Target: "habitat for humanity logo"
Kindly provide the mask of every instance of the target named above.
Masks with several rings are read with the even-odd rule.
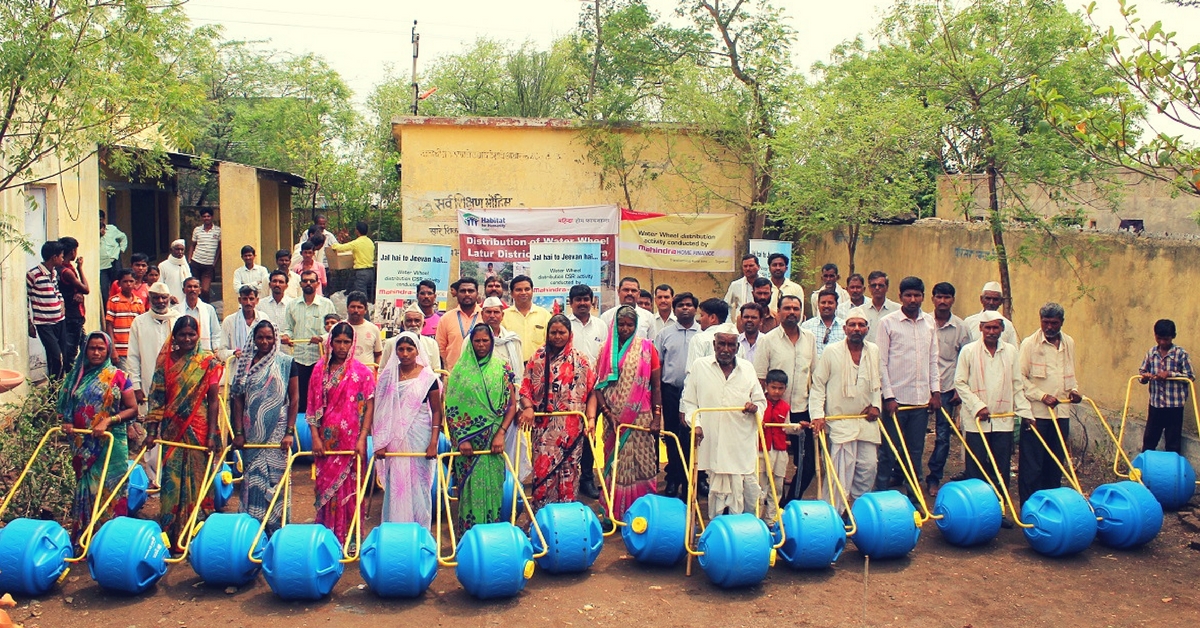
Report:
[[[495,217],[481,216],[470,213],[464,213],[462,216],[464,226],[471,227],[478,227],[483,230],[496,229],[504,229],[506,226],[506,218],[500,217]]]

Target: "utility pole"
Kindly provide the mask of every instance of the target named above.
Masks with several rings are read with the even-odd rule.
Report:
[[[413,98],[411,112],[414,116],[418,115],[419,91],[419,86],[417,80],[417,63],[419,52],[419,43],[420,35],[416,32],[417,22],[415,19],[414,21],[411,34],[412,50],[412,80]]]

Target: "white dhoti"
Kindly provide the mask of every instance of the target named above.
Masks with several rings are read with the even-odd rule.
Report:
[[[766,469],[760,468],[758,476],[759,480],[760,498],[759,502],[762,507],[760,514],[763,519],[769,521],[776,517],[778,510],[778,497],[783,491],[783,485],[789,462],[788,452],[784,450],[771,450],[766,453],[769,465]],[[772,495],[771,484],[772,479],[774,483],[775,495]]]
[[[710,491],[708,498],[708,511],[710,520],[720,515],[728,508],[728,514],[741,514],[747,511],[747,505],[752,513],[759,498],[759,486],[757,474],[726,474],[709,472]]]
[[[877,470],[877,444],[861,440],[852,440],[842,443],[833,443],[830,447],[831,459],[838,479],[851,501],[855,500],[873,488]],[[835,490],[827,499],[839,513],[844,511],[847,507],[842,498],[840,492]]]

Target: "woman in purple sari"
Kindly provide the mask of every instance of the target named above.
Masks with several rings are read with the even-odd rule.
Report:
[[[340,541],[345,541],[355,513],[357,489],[360,480],[356,471],[356,458],[366,464],[366,440],[371,431],[374,405],[375,377],[370,369],[353,358],[354,330],[347,322],[339,322],[330,332],[325,342],[325,355],[315,366],[308,392],[308,411],[306,418],[313,433],[312,446],[316,469],[316,522],[330,528]],[[325,451],[354,451],[354,456],[343,455],[327,456]]]

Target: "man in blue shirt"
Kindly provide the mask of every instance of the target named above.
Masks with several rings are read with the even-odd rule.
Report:
[[[674,297],[672,303],[676,321],[662,329],[653,342],[660,357],[663,412],[663,429],[677,435],[681,443],[689,443],[690,431],[688,427],[680,421],[680,402],[687,372],[688,344],[700,331],[700,327],[695,321],[698,300],[691,292],[681,292]],[[673,443],[667,443],[668,463],[666,469],[666,486],[663,495],[686,499],[687,461],[681,458]]]

